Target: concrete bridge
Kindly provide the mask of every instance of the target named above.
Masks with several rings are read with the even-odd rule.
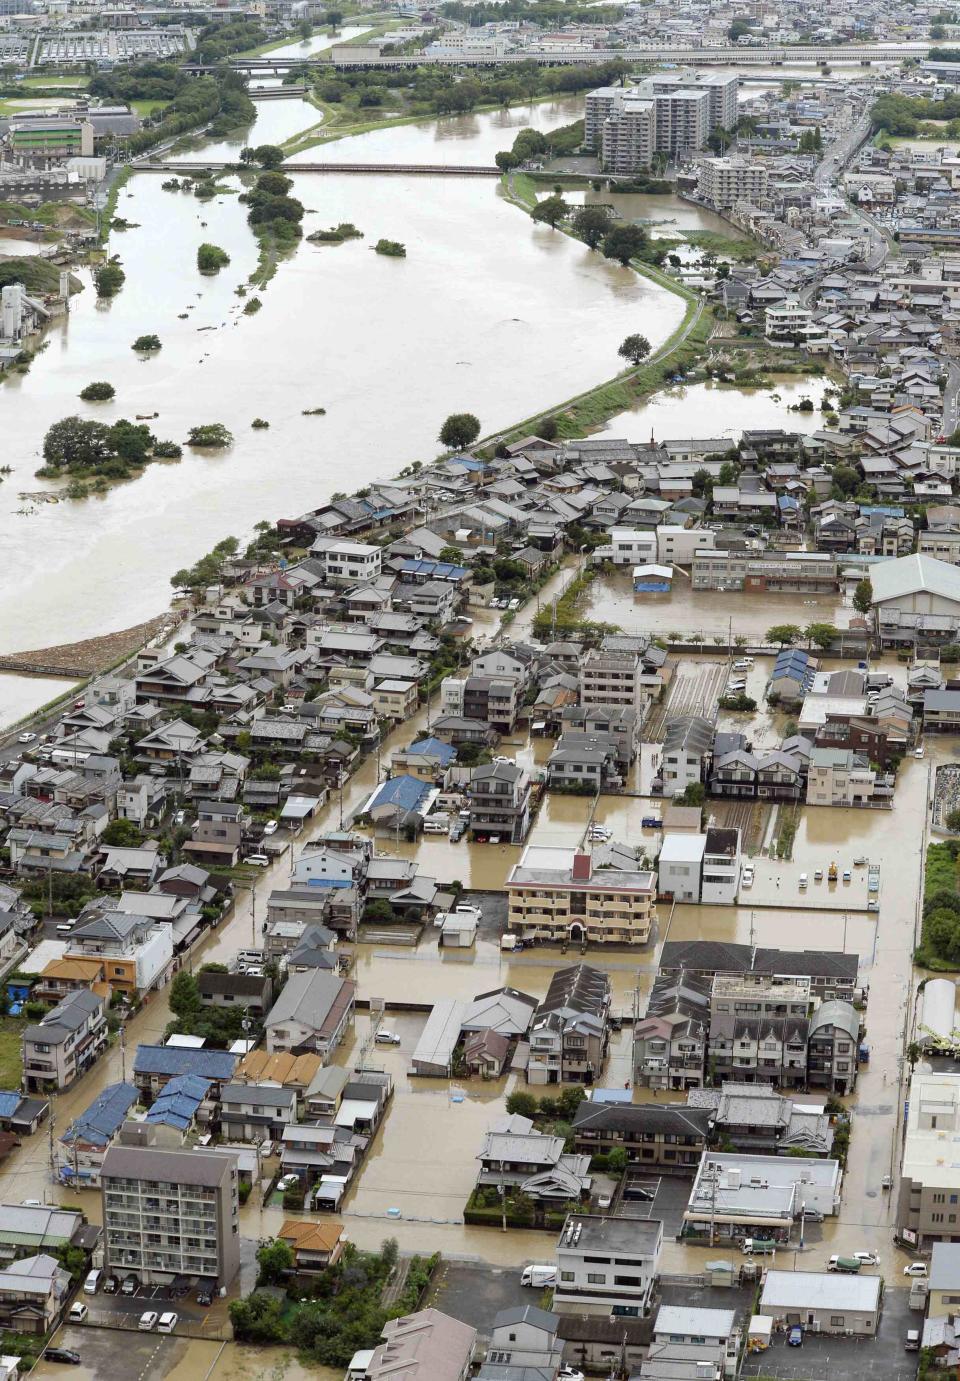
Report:
[[[402,69],[430,65],[442,67],[509,67],[532,63],[539,66],[600,64],[620,60],[630,63],[675,63],[692,66],[726,65],[739,66],[780,66],[788,64],[868,63],[926,57],[932,45],[921,41],[883,44],[745,46],[735,45],[696,48],[631,45],[616,49],[508,53],[504,55],[434,56],[365,55],[360,44],[352,54],[349,43],[309,59],[276,58],[266,54],[256,58],[233,58],[230,65],[240,73],[278,73],[310,66],[340,69]],[[209,72],[212,68],[196,63],[185,66],[184,70],[196,73]]]
[[[261,101],[283,99],[306,96],[310,90],[308,86],[301,84],[296,85],[289,85],[277,88],[250,88],[247,93],[252,100]]]
[[[286,174],[314,173],[327,174],[391,174],[445,176],[500,177],[502,171],[494,165],[458,165],[348,163],[326,162],[319,163],[289,162],[280,166]],[[138,165],[139,171],[198,174],[203,171],[222,171],[238,167],[235,163],[215,162],[191,163],[172,160],[164,163],[151,163]]]

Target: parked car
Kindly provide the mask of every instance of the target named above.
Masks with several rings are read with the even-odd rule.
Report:
[[[178,1315],[174,1312],[166,1312],[161,1314],[158,1323],[158,1331],[162,1333],[173,1333],[178,1323]]]
[[[842,879],[844,883],[850,883],[852,879],[852,874],[851,869],[847,868],[843,870]]]
[[[145,1311],[140,1317],[138,1327],[139,1331],[151,1331],[157,1326],[159,1315],[153,1311]]]
[[[260,853],[255,853],[246,856],[243,860],[244,864],[261,867],[265,867],[269,866],[270,861],[267,855]]]
[[[868,1251],[856,1251],[851,1253],[852,1257],[860,1261],[862,1265],[879,1265],[879,1258],[875,1253]]]
[[[280,1178],[277,1183],[277,1189],[281,1191],[285,1191],[299,1184],[299,1176],[294,1173],[288,1173]]]
[[[905,1350],[912,1351],[920,1351],[921,1334],[919,1330],[907,1330],[904,1346]]]
[[[119,1287],[119,1281],[116,1275],[111,1274],[106,1277],[103,1287],[104,1292],[109,1294],[116,1293]]]
[[[806,1222],[815,1223],[820,1223],[824,1222],[824,1214],[817,1208],[810,1207],[803,1210],[803,1216]]]
[[[745,888],[752,887],[754,880],[754,868],[748,865],[743,867],[741,877],[741,886]]]
[[[47,1348],[43,1355],[45,1361],[65,1364],[80,1365],[81,1361],[81,1355],[74,1350],[67,1348],[54,1346]]]
[[[88,1306],[80,1302],[75,1302],[71,1307],[68,1316],[68,1321],[72,1323],[83,1323],[87,1317],[89,1312]]]
[[[800,889],[805,889],[808,884],[808,876],[806,872],[801,872],[798,885]]]
[[[124,1296],[134,1296],[139,1286],[138,1278],[132,1274],[125,1277],[122,1283],[120,1293]]]
[[[798,1347],[803,1345],[803,1331],[802,1326],[798,1324],[794,1324],[789,1328],[787,1336],[787,1345],[793,1347]]]
[[[28,731],[23,731],[18,737],[18,742],[24,744],[33,742],[37,736],[35,733]]]
[[[926,1278],[928,1274],[928,1268],[926,1262],[913,1262],[903,1268],[903,1276],[918,1278]]]
[[[278,821],[270,819],[265,825],[263,832],[265,836],[274,834],[278,828]]]
[[[378,1030],[375,1034],[375,1042],[379,1044],[394,1045],[401,1045],[401,1039],[398,1034],[389,1030]]]
[[[201,1288],[198,1292],[196,1298],[197,1304],[204,1307],[211,1307],[213,1300],[212,1290],[206,1288]]]

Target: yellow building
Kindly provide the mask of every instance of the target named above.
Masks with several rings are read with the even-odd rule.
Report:
[[[528,845],[506,882],[509,902],[508,929],[522,938],[548,940],[553,942],[647,944],[655,916],[655,880],[652,871],[612,868],[594,869],[592,856],[570,848]]]

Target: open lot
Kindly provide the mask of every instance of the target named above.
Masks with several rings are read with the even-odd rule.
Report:
[[[481,1334],[488,1334],[495,1314],[503,1309],[524,1305],[540,1305],[541,1291],[520,1286],[520,1268],[486,1266],[443,1261],[430,1288],[426,1303],[478,1329]],[[544,1255],[540,1259],[548,1261],[552,1260],[549,1239],[544,1238]]]
[[[648,741],[662,742],[668,720],[687,715],[701,715],[712,719],[716,711],[718,699],[726,683],[728,665],[727,661],[696,661],[684,660],[675,665],[663,705],[658,709],[654,709],[644,728],[644,736]]]
[[[72,1381],[107,1381],[158,1381],[174,1374],[189,1349],[199,1347],[207,1361],[207,1367],[192,1374],[201,1379],[215,1360],[219,1345],[212,1342],[200,1344],[172,1336],[84,1326],[63,1326],[52,1339],[56,1346],[73,1349],[81,1356],[81,1365],[67,1368],[60,1364],[42,1360],[30,1374],[41,1381],[70,1375]]]

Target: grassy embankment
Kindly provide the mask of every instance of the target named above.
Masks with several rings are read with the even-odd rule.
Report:
[[[953,839],[929,844],[926,853],[923,890],[924,913],[920,944],[914,955],[916,966],[939,972],[957,972],[960,968],[960,868],[958,864],[960,841]]]

